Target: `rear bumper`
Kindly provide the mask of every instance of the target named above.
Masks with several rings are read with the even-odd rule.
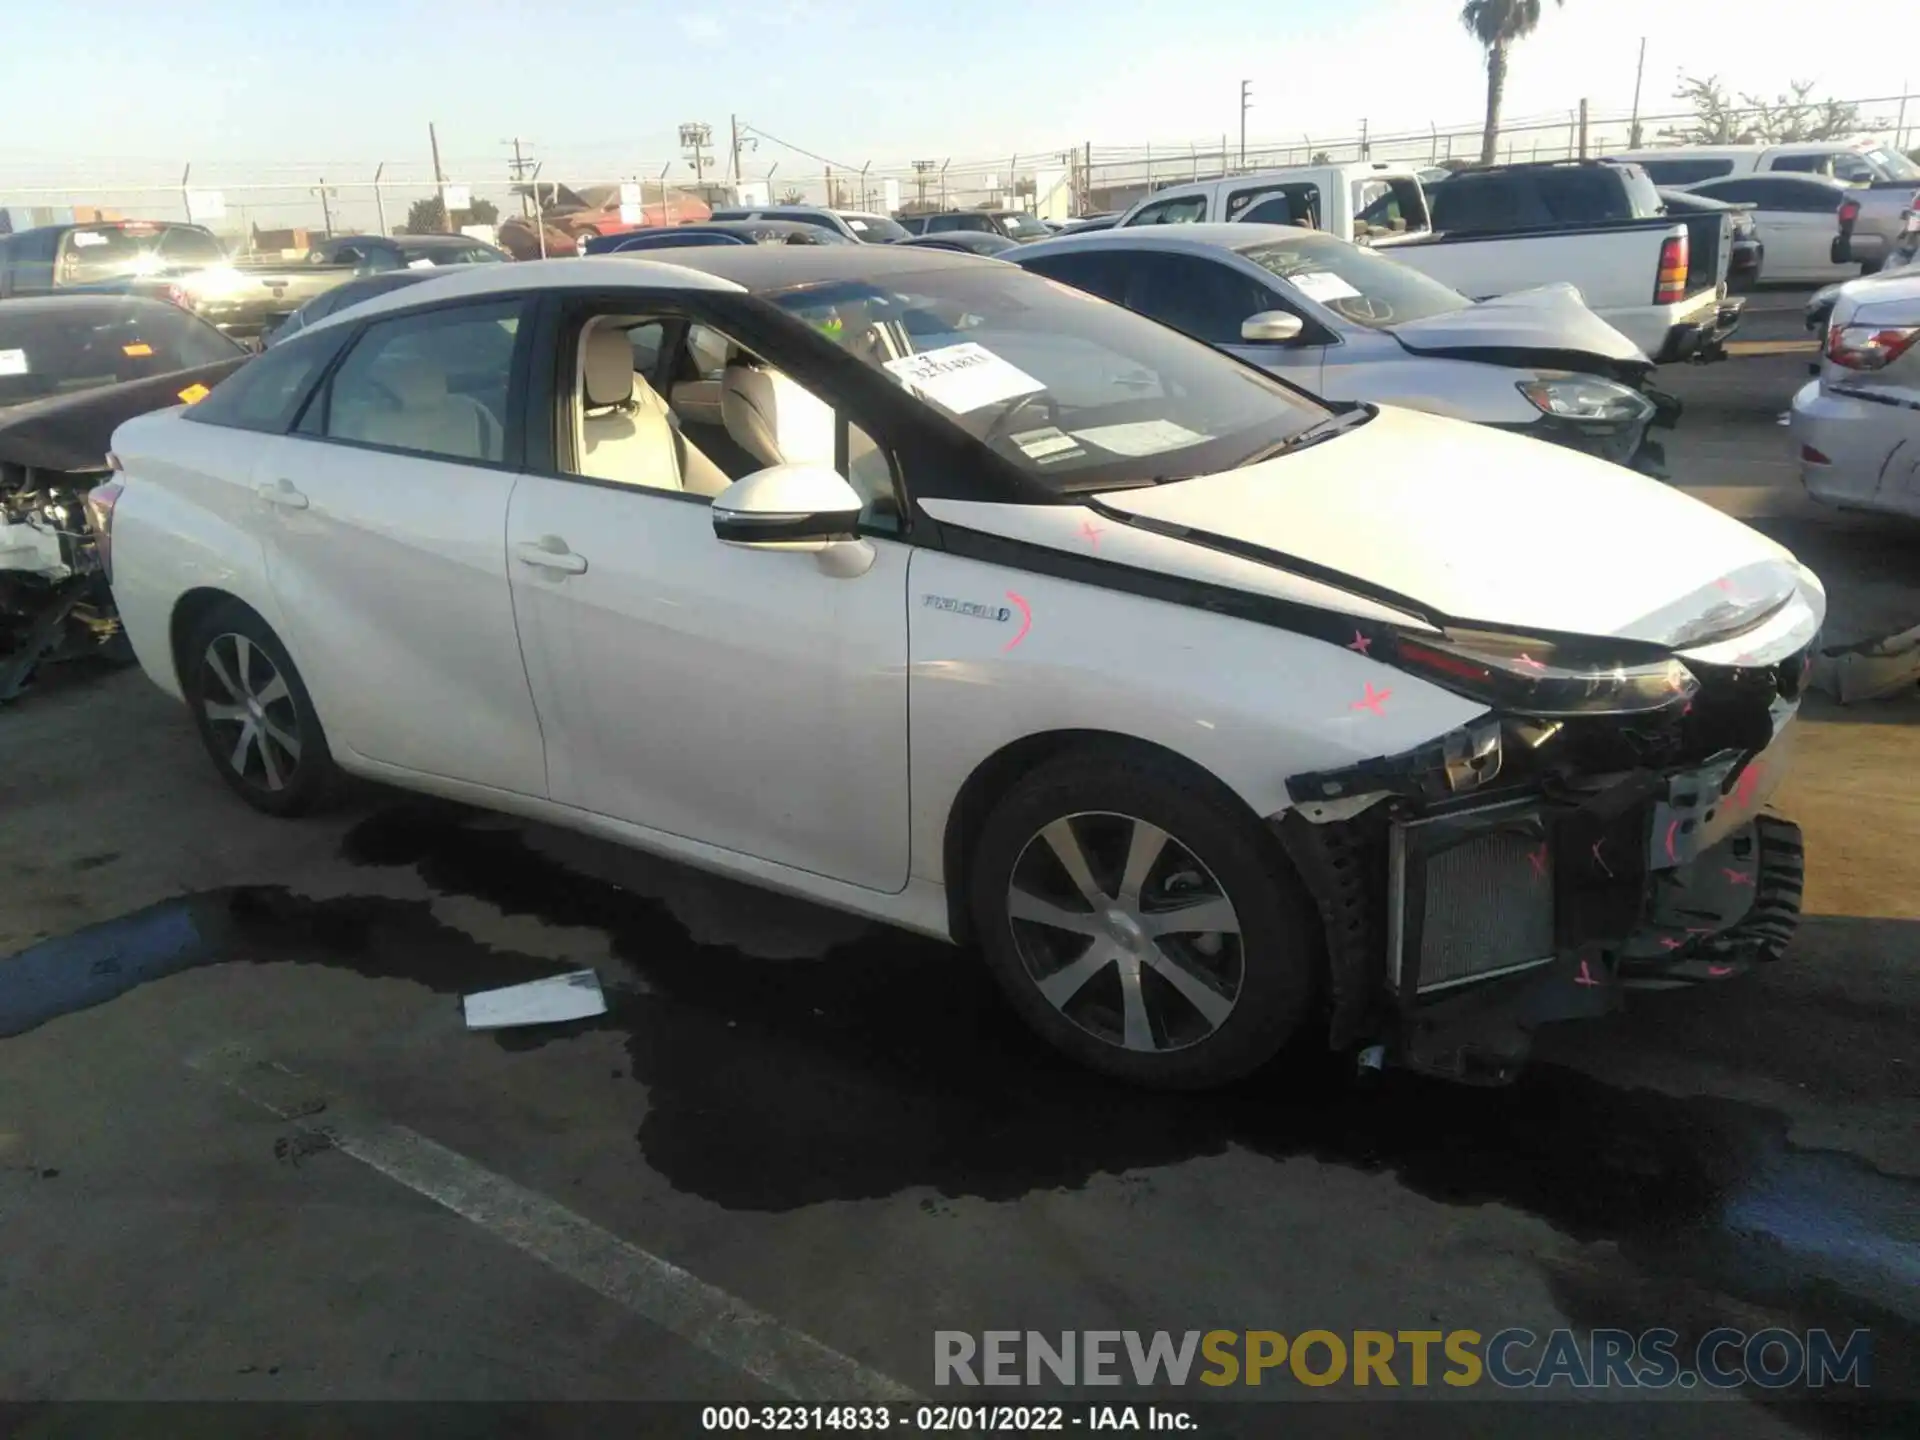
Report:
[[[1381,1045],[1402,1066],[1462,1080],[1498,1083],[1516,1074],[1538,1025],[1618,1009],[1625,989],[1716,983],[1781,954],[1799,916],[1801,857],[1797,828],[1763,812],[1788,766],[1794,712],[1815,640],[1776,665],[1729,675],[1778,690],[1770,719],[1749,746],[1663,769],[1616,772],[1589,783],[1557,780],[1477,801],[1470,795],[1426,806],[1408,797],[1393,798],[1351,817],[1318,823],[1297,808],[1275,822],[1282,840],[1318,898],[1326,925],[1334,1012],[1329,1038],[1336,1049]],[[1724,704],[1703,690],[1696,700],[1703,714]]]
[[[1726,359],[1725,343],[1738,327],[1744,317],[1745,299],[1730,298],[1722,300],[1711,314],[1699,320],[1681,323],[1671,328],[1661,349],[1653,358],[1658,365],[1686,361],[1703,363]]]
[[[1808,381],[1795,395],[1789,413],[1790,434],[1803,485],[1811,499],[1843,509],[1870,511],[1920,518],[1920,492],[1887,481],[1884,472],[1899,441],[1900,411],[1896,408],[1825,391],[1818,378]]]
[[[1890,242],[1888,237],[1874,232],[1857,232],[1843,229],[1830,246],[1830,260],[1836,264],[1862,263],[1867,264],[1883,261],[1889,252]]]

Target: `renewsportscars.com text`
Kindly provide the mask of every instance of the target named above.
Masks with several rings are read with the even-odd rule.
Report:
[[[1557,1329],[1541,1334],[1520,1327],[1485,1334],[1467,1329],[1334,1332],[1318,1328],[1291,1334],[1268,1330],[1039,1332],[1033,1331],[935,1331],[935,1385],[956,1386],[1259,1386],[1265,1383],[1394,1387],[1607,1388],[1645,1389],[1692,1388],[1870,1386],[1871,1332],[1859,1329],[1841,1337],[1824,1331],[1713,1329],[1687,1345],[1676,1330]]]

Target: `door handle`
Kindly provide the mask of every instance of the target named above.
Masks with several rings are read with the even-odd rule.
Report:
[[[309,499],[289,481],[281,478],[276,484],[262,484],[256,488],[258,496],[267,503],[281,508],[301,510],[309,507]]]
[[[556,536],[545,536],[538,542],[524,542],[515,546],[515,556],[522,564],[567,574],[582,574],[589,568],[586,557],[571,551],[564,540]]]

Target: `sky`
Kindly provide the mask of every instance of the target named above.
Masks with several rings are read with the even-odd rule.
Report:
[[[1456,0],[986,0],[733,0],[621,3],[617,0],[438,0],[332,0],[298,7],[258,0],[199,0],[185,8],[132,0],[53,6],[41,0],[0,0],[0,76],[11,122],[0,136],[0,204],[19,185],[171,175],[191,161],[198,184],[267,173],[259,167],[369,171],[378,162],[428,175],[427,123],[437,124],[445,169],[457,178],[499,180],[514,135],[578,184],[678,162],[677,124],[704,120],[724,143],[730,117],[840,165],[986,157],[1080,146],[1179,145],[1238,132],[1240,80],[1252,80],[1251,140],[1351,134],[1475,122],[1485,102],[1481,52],[1458,24]],[[1920,8],[1897,0],[1835,26],[1796,26],[1793,15],[1818,13],[1804,0],[1565,0],[1515,52],[1506,108],[1510,117],[1564,115],[1584,94],[1599,111],[1628,109],[1641,36],[1648,37],[1642,112],[1668,111],[1680,69],[1715,71],[1737,89],[1773,94],[1799,78],[1845,96],[1897,95],[1920,82]],[[820,163],[763,137],[745,173],[819,171]],[[3,15],[31,7],[31,24]]]

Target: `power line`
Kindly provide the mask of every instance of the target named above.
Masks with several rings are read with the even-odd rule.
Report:
[[[830,159],[780,138],[759,128],[741,125],[742,134],[750,133],[826,165],[838,166],[843,169],[857,170],[862,167],[849,165],[839,160]]]

